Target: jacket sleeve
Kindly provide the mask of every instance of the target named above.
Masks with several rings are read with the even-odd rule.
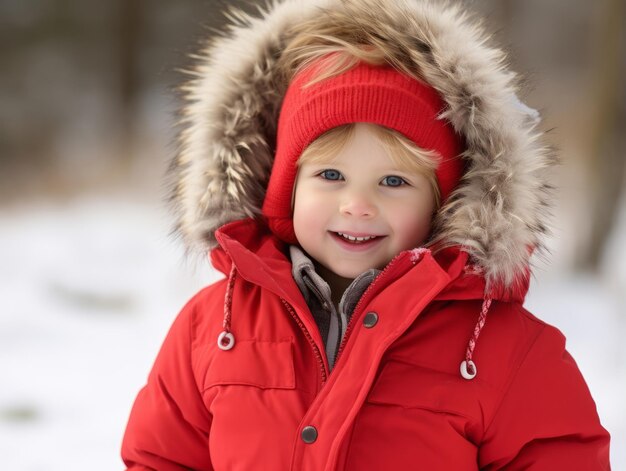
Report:
[[[211,423],[211,417],[202,400],[192,367],[192,327],[197,308],[193,298],[183,309],[170,329],[150,373],[147,383],[138,394],[132,409],[122,444],[122,458],[129,471],[143,471],[147,470],[174,471],[186,470],[213,471],[209,450],[209,435]]]
[[[488,426],[479,453],[479,463],[482,470],[507,470],[552,471],[556,470],[581,471],[609,470],[609,434],[600,424],[595,405],[587,386],[574,360],[565,349],[565,339],[557,329],[546,325],[536,339],[518,370],[514,374],[492,421]]]

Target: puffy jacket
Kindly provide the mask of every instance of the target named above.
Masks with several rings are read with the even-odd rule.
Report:
[[[609,435],[600,424],[593,401],[560,332],[527,312],[522,305],[528,286],[531,252],[540,251],[549,221],[551,154],[542,143],[535,112],[518,101],[515,75],[505,69],[503,53],[489,45],[484,32],[459,10],[429,1],[377,0],[288,0],[276,3],[257,18],[234,12],[228,33],[213,39],[199,55],[193,77],[185,86],[186,99],[179,152],[171,168],[177,232],[192,253],[207,254],[226,278],[202,290],[183,308],[167,336],[146,384],[134,402],[121,453],[129,470],[345,470],[414,469],[443,470],[608,470]],[[462,182],[436,216],[429,244],[398,254],[369,286],[354,310],[331,374],[319,330],[292,276],[287,246],[270,232],[259,215],[272,162],[278,113],[286,85],[275,67],[279,54],[303,23],[332,24],[361,43],[386,44],[390,62],[413,67],[441,94],[447,107],[442,112],[465,141],[466,171]],[[222,335],[233,336],[232,349],[217,339]],[[468,363],[477,367],[468,374]]]
[[[459,375],[459,365],[483,302],[484,277],[468,264],[468,253],[452,249],[433,255],[428,251],[406,251],[397,256],[367,290],[354,312],[331,375],[318,328],[291,274],[291,266],[281,242],[251,220],[231,223],[216,233],[221,246],[212,253],[216,267],[231,276],[201,291],[183,309],[167,337],[146,385],[135,402],[124,441],[123,456],[130,469],[183,470],[375,470],[398,469],[459,470],[608,470],[608,434],[600,425],[594,403],[575,363],[565,349],[565,339],[559,331],[537,319],[522,307],[523,291],[494,299],[474,357],[478,374],[471,382]],[[235,343],[231,350],[218,349],[217,338],[222,331],[225,305]],[[365,318],[373,313],[378,317],[374,325]]]

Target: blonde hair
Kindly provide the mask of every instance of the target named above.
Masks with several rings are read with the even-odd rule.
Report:
[[[427,178],[433,190],[435,198],[435,207],[439,209],[440,201],[440,193],[435,172],[438,165],[438,153],[434,151],[420,148],[414,142],[395,130],[379,125],[368,123],[361,123],[368,126],[374,133],[391,159],[401,170],[414,174],[421,174]],[[303,163],[316,164],[332,163],[344,146],[351,140],[355,131],[355,123],[350,123],[329,130],[316,139],[303,151],[297,162],[298,169]]]

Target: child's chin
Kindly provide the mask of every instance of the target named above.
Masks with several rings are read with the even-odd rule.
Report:
[[[353,279],[357,277],[368,270],[375,267],[365,264],[361,266],[356,266],[348,268],[344,267],[337,271],[332,270],[338,277],[349,279]]]

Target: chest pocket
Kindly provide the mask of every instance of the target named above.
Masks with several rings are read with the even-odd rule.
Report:
[[[347,471],[367,469],[425,469],[431,471],[456,470],[477,471],[477,445],[480,439],[480,425],[474,418],[480,409],[471,385],[459,376],[413,364],[390,359],[383,366],[360,411],[355,420],[349,445],[346,449],[344,467]]]
[[[238,340],[234,347],[227,351],[218,350],[211,360],[204,379],[203,390],[220,385],[240,385],[251,386],[264,389],[295,389],[295,375],[293,359],[293,344],[291,340],[275,341]]]
[[[390,359],[383,367],[367,399],[369,403],[384,405],[395,405],[410,409],[422,409],[438,413],[448,414],[466,418],[471,422],[476,423],[482,416],[480,404],[477,397],[478,391],[475,384],[461,378],[459,374],[451,374],[416,365]]]

